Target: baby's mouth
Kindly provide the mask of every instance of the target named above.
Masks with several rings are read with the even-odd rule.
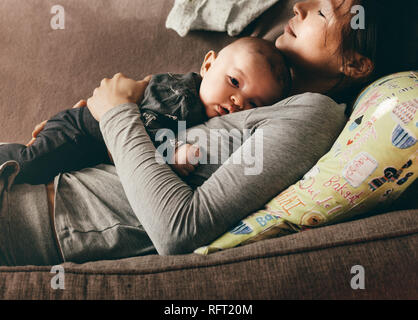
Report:
[[[218,105],[215,107],[215,111],[220,115],[221,115],[221,116],[229,113],[229,111],[220,105]]]

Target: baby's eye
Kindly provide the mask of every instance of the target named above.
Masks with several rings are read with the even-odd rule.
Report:
[[[257,108],[258,107],[256,103],[252,102],[248,103],[250,104],[251,108]]]
[[[231,83],[234,87],[239,88],[239,82],[236,78],[232,77],[229,77],[229,79]]]
[[[318,10],[318,15],[322,16],[324,19],[325,17],[321,10]]]

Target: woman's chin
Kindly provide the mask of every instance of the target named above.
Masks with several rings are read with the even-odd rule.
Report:
[[[276,49],[277,47],[280,51],[281,49],[282,42],[284,35],[284,33],[282,34],[276,39],[275,43]]]
[[[288,60],[293,56],[295,55],[292,45],[289,43],[288,43],[287,39],[284,39],[283,36],[281,36],[276,39],[275,46]]]
[[[294,45],[293,40],[295,39],[290,37],[292,36],[288,35],[290,34],[284,33],[278,37],[275,42],[275,47],[281,51],[282,52],[286,52],[294,50],[292,49]]]

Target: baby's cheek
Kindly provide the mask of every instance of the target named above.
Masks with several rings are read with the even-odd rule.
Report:
[[[207,82],[208,81],[202,81],[202,83],[200,89],[200,98],[202,102],[206,105],[209,104],[211,95],[212,95],[212,84]]]
[[[225,102],[223,98],[223,96],[225,96],[226,89],[221,77],[215,77],[209,76],[211,77],[204,78],[201,85],[200,91],[201,99],[205,101],[208,104],[215,104]]]

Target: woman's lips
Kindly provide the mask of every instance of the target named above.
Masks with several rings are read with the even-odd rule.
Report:
[[[290,21],[285,27],[285,32],[289,33],[291,35],[294,37],[296,37],[295,33],[293,31],[292,27],[290,25]]]

